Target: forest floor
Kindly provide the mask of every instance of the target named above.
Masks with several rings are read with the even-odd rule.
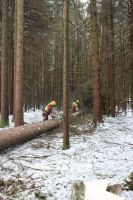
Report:
[[[69,200],[71,188],[71,185],[77,180],[81,180],[86,181],[104,179],[109,180],[110,184],[118,183],[122,184],[124,180],[133,170],[133,117],[131,112],[129,109],[125,117],[123,114],[114,118],[105,118],[103,123],[99,124],[95,130],[90,130],[91,116],[86,115],[72,121],[70,128],[70,140],[71,148],[67,150],[62,150],[62,137],[63,135],[61,127],[21,145],[16,146],[15,148],[11,148],[1,154],[0,155],[0,200],[35,200],[39,199],[54,200]],[[29,123],[34,122],[42,121],[41,111],[32,112],[34,111],[25,113],[25,121]],[[125,197],[125,200],[133,200],[133,191],[123,191],[121,196]],[[10,127],[14,126],[10,121]]]

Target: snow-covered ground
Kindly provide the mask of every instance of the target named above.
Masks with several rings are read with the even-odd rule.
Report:
[[[133,171],[133,117],[131,111],[129,110],[126,116],[122,115],[115,118],[106,118],[102,124],[99,124],[92,134],[86,132],[88,126],[87,122],[81,125],[74,126],[76,131],[81,133],[72,135],[70,139],[71,148],[68,150],[62,150],[62,133],[57,133],[45,134],[24,144],[18,146],[13,149],[8,150],[7,152],[0,155],[0,199],[11,200],[33,200],[40,199],[55,200],[69,200],[70,188],[74,181],[79,180],[87,181],[101,179],[107,179],[111,183],[122,183],[125,178]],[[41,111],[25,113],[25,122],[37,122],[42,120]],[[124,196],[126,200],[133,200],[133,192],[129,192],[123,191],[122,196]]]

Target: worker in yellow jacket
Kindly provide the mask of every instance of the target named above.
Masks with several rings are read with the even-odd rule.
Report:
[[[46,105],[44,110],[42,114],[42,116],[45,118],[42,120],[46,121],[44,120],[48,120],[48,116],[51,114],[56,114],[53,112],[53,108],[56,107],[56,102],[54,100],[52,101],[47,105]]]
[[[80,110],[80,101],[78,100],[74,101],[73,100],[72,107],[72,113],[74,113]]]

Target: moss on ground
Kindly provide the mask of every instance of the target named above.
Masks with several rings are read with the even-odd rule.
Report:
[[[3,127],[9,126],[9,121],[7,120],[2,120],[1,118],[0,123],[0,128],[5,128]]]
[[[122,185],[124,190],[128,190],[126,191],[130,190],[133,191],[133,171],[124,181],[123,185]]]

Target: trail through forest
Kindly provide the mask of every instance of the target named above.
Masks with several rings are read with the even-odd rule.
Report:
[[[126,116],[123,114],[115,118],[111,118],[111,117],[104,119],[104,123],[98,125],[96,129],[91,134],[89,130],[90,129],[88,119],[82,119],[82,123],[78,123],[75,125],[71,125],[70,131],[71,135],[70,139],[71,147],[69,150],[62,150],[62,131],[59,129],[49,134],[45,134],[22,145],[20,145],[0,155],[0,197],[4,200],[22,199],[27,200],[41,199],[54,200],[68,200],[69,198],[72,183],[77,180],[85,180],[85,181],[101,179],[107,179],[111,183],[122,183],[127,176],[133,171],[132,164],[133,166],[133,131],[132,114],[129,109]],[[27,116],[27,121],[37,121],[40,111],[37,112],[25,113],[25,119]],[[133,200],[133,191],[123,191],[122,194],[126,200]]]

